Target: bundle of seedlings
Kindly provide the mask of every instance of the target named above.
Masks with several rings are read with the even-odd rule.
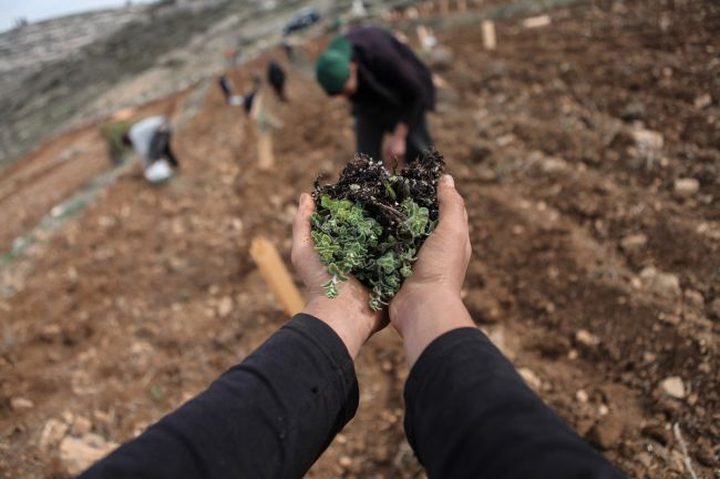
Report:
[[[390,301],[411,274],[416,255],[423,243],[436,226],[438,217],[437,183],[444,170],[444,159],[437,151],[428,150],[401,172],[387,170],[381,161],[376,161],[365,155],[358,155],[344,169],[337,184],[320,186],[320,177],[315,183],[314,199],[316,210],[311,219],[313,238],[316,250],[332,277],[324,286],[327,296],[333,298],[338,295],[337,284],[352,275],[370,290],[370,309],[379,310]]]

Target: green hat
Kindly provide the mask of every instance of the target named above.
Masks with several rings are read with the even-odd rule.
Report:
[[[316,78],[328,95],[336,95],[341,93],[350,75],[350,63],[352,55],[352,44],[343,36],[339,36],[334,39],[323,53],[319,57],[316,64]]]

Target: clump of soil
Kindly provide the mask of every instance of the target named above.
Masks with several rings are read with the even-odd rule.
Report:
[[[437,183],[444,170],[444,159],[436,150],[428,150],[409,166],[401,171],[389,171],[381,162],[364,155],[358,155],[344,169],[335,185],[320,185],[320,179],[316,180],[314,195],[316,210],[312,220],[313,236],[317,251],[333,278],[324,285],[329,298],[337,296],[336,284],[352,275],[371,290],[370,306],[377,311],[386,305],[412,271],[412,264],[421,245],[434,228],[438,218]]]

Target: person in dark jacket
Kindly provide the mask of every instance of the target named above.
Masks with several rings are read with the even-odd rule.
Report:
[[[272,60],[268,63],[267,74],[267,80],[273,89],[279,100],[286,102],[287,98],[285,92],[286,74],[280,65],[276,61]]]
[[[336,38],[319,57],[316,66],[316,78],[327,94],[331,96],[340,95],[347,97],[352,103],[356,125],[357,151],[380,160],[383,138],[386,133],[390,134],[384,154],[390,159],[404,157],[406,162],[413,162],[422,151],[433,145],[427,124],[426,113],[435,109],[435,91],[431,73],[409,47],[399,41],[390,33],[378,27],[362,27]]]
[[[387,325],[387,318],[401,336],[411,369],[405,388],[405,428],[409,442],[430,478],[555,479],[618,479],[626,477],[572,431],[524,382],[511,364],[473,322],[459,295],[471,253],[466,210],[450,176],[445,176],[439,186],[440,217],[438,226],[422,247],[412,273],[392,301],[386,314],[368,309],[368,290],[353,278],[338,285],[339,297],[328,300],[321,285],[330,278],[314,249],[309,222],[315,206],[310,194],[302,194],[293,228],[292,260],[296,271],[307,287],[308,303],[304,309],[238,365],[232,367],[203,392],[91,467],[80,479],[121,478],[301,478],[355,413],[360,395],[353,361],[370,336]]]

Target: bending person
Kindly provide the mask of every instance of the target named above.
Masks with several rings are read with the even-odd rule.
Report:
[[[335,38],[318,59],[316,65],[316,78],[328,96],[344,96],[352,103],[357,141],[357,153],[364,153],[380,161],[384,134],[389,134],[384,154],[387,159],[404,158],[406,163],[414,162],[421,152],[433,145],[427,124],[426,113],[435,109],[435,89],[430,71],[406,44],[402,43],[386,30],[376,27],[361,27]]]
[[[131,146],[141,158],[144,164],[146,179],[152,183],[158,183],[168,180],[179,166],[178,161],[171,148],[172,126],[170,122],[165,116],[158,115],[146,118],[132,125],[127,134],[123,136],[123,141],[126,145]]]

